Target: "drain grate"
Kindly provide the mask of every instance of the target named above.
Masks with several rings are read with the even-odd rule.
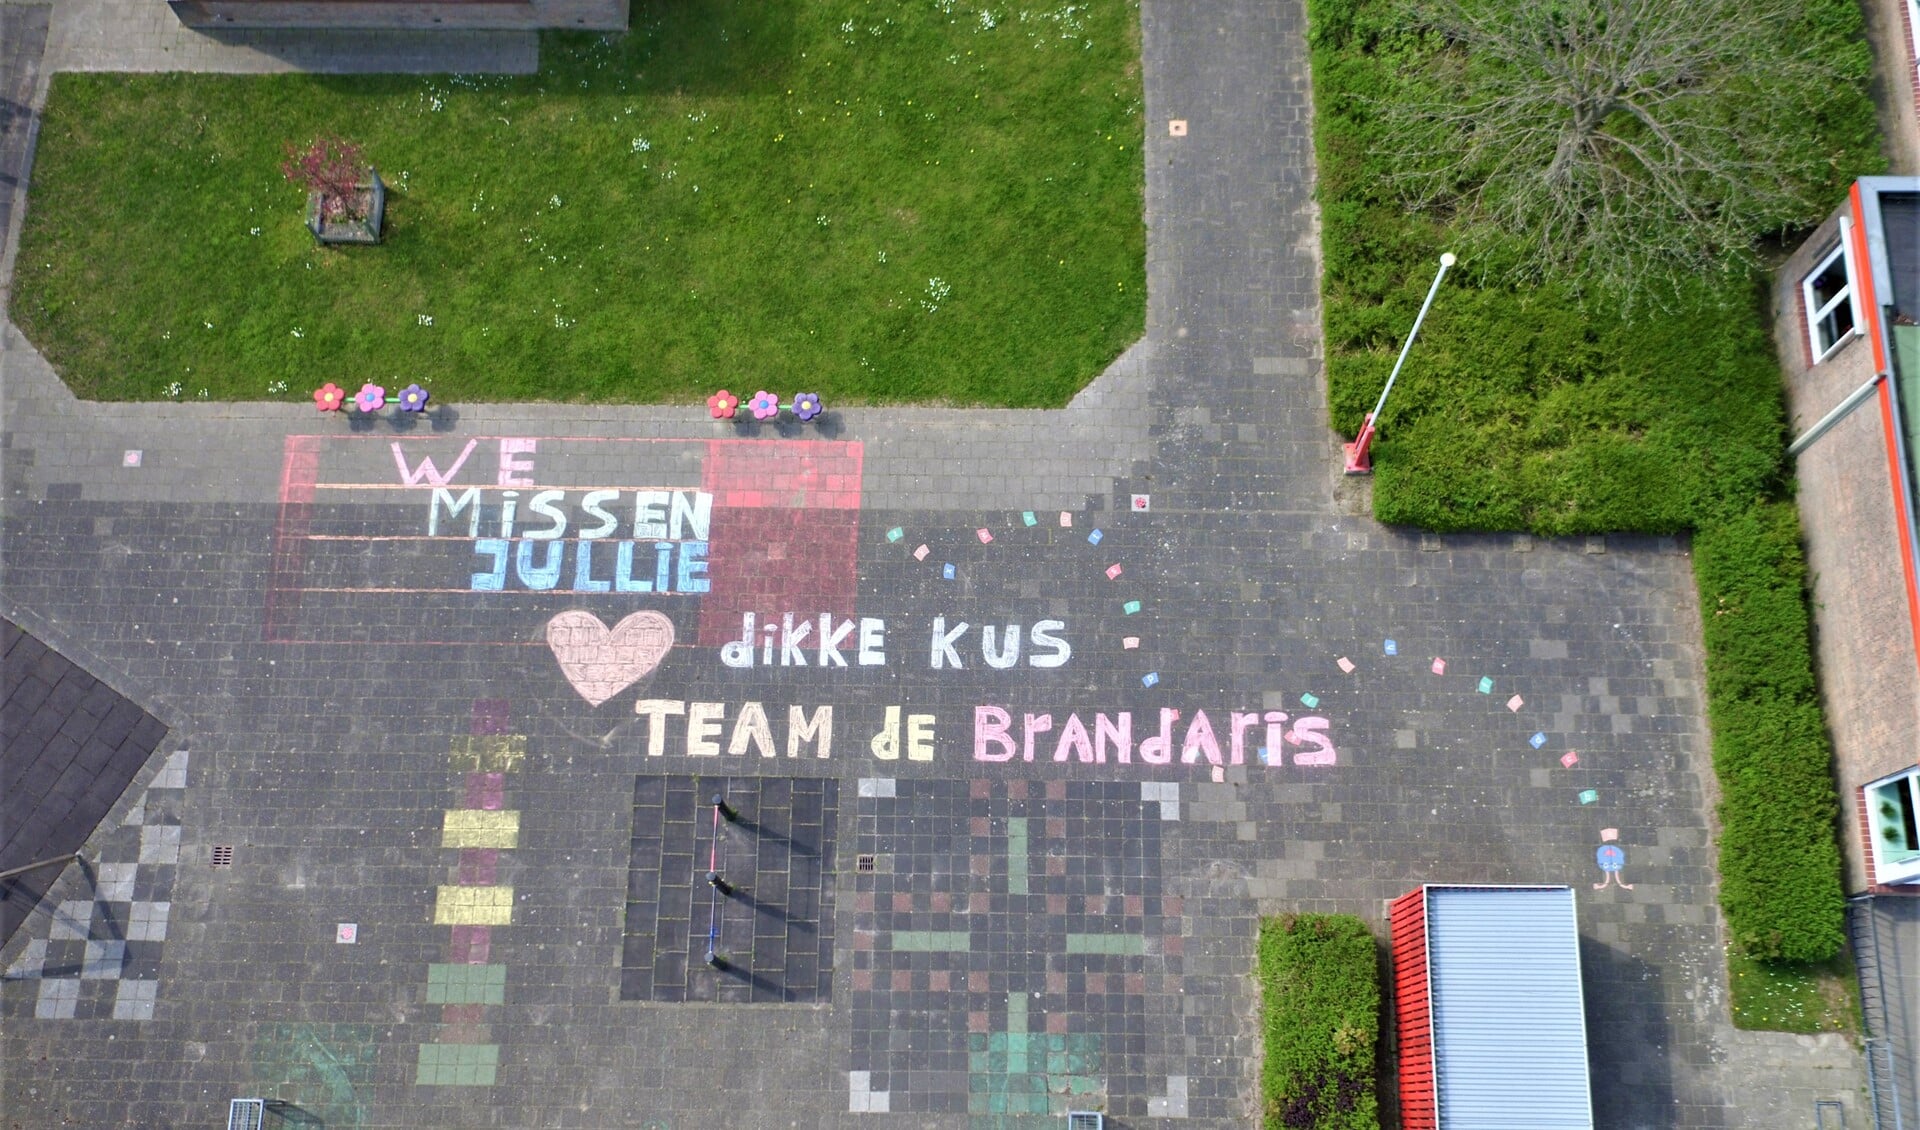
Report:
[[[872,854],[859,854],[856,859],[856,873],[874,873],[876,869],[876,857]]]
[[[230,845],[215,845],[212,849],[212,865],[218,867],[232,866],[234,857],[234,847]]]

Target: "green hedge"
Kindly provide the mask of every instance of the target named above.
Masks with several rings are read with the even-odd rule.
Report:
[[[1363,920],[1349,915],[1299,914],[1263,920],[1259,940],[1258,969],[1262,987],[1265,1057],[1263,1073],[1264,1127],[1375,1130],[1378,1126],[1376,1061],[1381,1003],[1378,961],[1374,939]]]
[[[1375,446],[1374,509],[1380,520],[1438,530],[1524,530],[1544,535],[1692,531],[1705,630],[1714,761],[1721,788],[1721,898],[1732,935],[1749,954],[1775,960],[1823,960],[1840,949],[1843,906],[1829,742],[1814,686],[1802,560],[1784,455],[1786,423],[1768,323],[1768,279],[1738,272],[1693,280],[1658,309],[1634,309],[1556,282],[1522,288],[1491,282],[1465,261],[1448,277],[1396,387]],[[1309,0],[1323,240],[1329,410],[1335,429],[1352,436],[1380,390],[1451,236],[1442,219],[1408,213],[1388,190],[1389,158],[1374,115],[1426,44],[1406,31],[1397,0]],[[1834,203],[1854,176],[1878,170],[1873,111],[1863,90],[1815,127],[1832,155]],[[1859,73],[1860,15],[1852,0],[1806,0],[1808,31],[1835,45],[1836,62]]]

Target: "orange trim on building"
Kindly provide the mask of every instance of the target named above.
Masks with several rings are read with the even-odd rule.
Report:
[[[1848,253],[1854,265],[1853,283],[1857,289],[1855,305],[1862,317],[1866,335],[1871,343],[1875,373],[1884,376],[1891,375],[1881,330],[1878,301],[1873,288],[1872,260],[1869,254],[1861,186],[1856,179],[1850,190],[1851,242]]]
[[[1910,626],[1915,646],[1916,662],[1920,662],[1920,585],[1916,581],[1916,566],[1913,549],[1907,530],[1908,500],[1899,457],[1898,439],[1894,430],[1894,408],[1892,397],[1891,380],[1882,380],[1878,388],[1884,440],[1895,504],[1895,516],[1898,527],[1896,538],[1900,547],[1909,611]]]

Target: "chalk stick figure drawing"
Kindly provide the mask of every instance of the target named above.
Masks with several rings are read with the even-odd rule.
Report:
[[[1592,885],[1595,890],[1603,889],[1611,883],[1617,883],[1622,889],[1632,890],[1633,886],[1624,882],[1620,874],[1625,864],[1625,853],[1617,844],[1607,843],[1601,845],[1596,852],[1596,862],[1604,876],[1602,883]]]

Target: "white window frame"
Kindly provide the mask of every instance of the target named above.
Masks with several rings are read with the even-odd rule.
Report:
[[[1840,226],[1840,242],[1802,280],[1802,298],[1806,316],[1810,348],[1815,365],[1825,361],[1849,341],[1863,332],[1856,298],[1857,288],[1854,266],[1850,251],[1852,225],[1848,217],[1842,216]],[[1817,305],[1814,289],[1814,281],[1827,272],[1837,258],[1843,262],[1847,283],[1840,292],[1823,304]],[[1849,330],[1839,335],[1823,349],[1821,345],[1821,323],[1845,302],[1852,320]]]
[[[1898,793],[1904,791],[1906,802],[1911,805],[1920,805],[1920,766],[1915,766],[1865,785],[1867,836],[1871,844],[1876,882],[1882,884],[1911,883],[1920,881],[1920,854],[1909,853],[1903,843],[1899,849],[1890,848],[1884,840],[1883,829],[1902,827],[1902,818],[1898,814],[1891,818],[1880,812],[1881,804],[1897,805]],[[1885,857],[1897,853],[1906,857],[1897,861]]]

